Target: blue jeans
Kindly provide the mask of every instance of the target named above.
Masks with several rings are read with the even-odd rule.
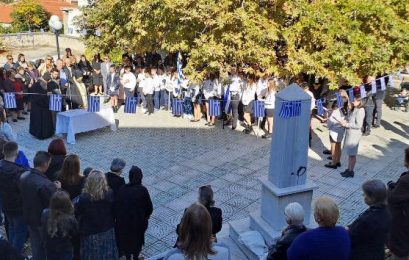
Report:
[[[160,108],[160,93],[161,95],[160,91],[155,91],[154,94],[154,108],[157,110],[161,109]]]
[[[168,98],[167,91],[163,89],[163,90],[160,91],[160,106],[165,107],[168,101]]]
[[[73,259],[73,255],[71,251],[67,251],[69,252],[57,252],[59,253],[53,252],[47,252],[47,260],[71,260]]]
[[[42,260],[46,259],[46,254],[45,249],[43,245],[43,239],[41,227],[32,226],[28,226],[30,237],[30,242],[33,260]]]
[[[8,219],[8,224],[9,240],[12,246],[20,253],[22,253],[27,236],[28,230],[27,231],[27,226],[23,218],[23,216],[17,216],[13,217],[7,217]]]

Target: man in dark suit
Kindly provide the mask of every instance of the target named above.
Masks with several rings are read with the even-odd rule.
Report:
[[[20,178],[20,189],[22,197],[23,211],[23,215],[29,230],[30,236],[30,242],[33,256],[33,260],[41,260],[46,259],[41,232],[42,232],[41,221],[41,215],[43,210],[49,206],[49,202],[51,197],[56,190],[61,187],[61,183],[57,182],[51,182],[44,174],[47,170],[51,161],[51,157],[49,153],[44,151],[38,151],[34,158],[34,168],[22,174]]]

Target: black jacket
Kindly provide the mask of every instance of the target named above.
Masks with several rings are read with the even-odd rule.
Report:
[[[63,163],[66,156],[62,155],[51,155],[51,161],[48,169],[45,173],[45,174],[51,182],[52,181],[56,181],[58,178],[58,173],[62,168]]]
[[[391,251],[397,256],[402,257],[409,256],[409,189],[409,171],[401,175],[394,188],[389,194],[388,199],[388,207],[391,213],[392,219],[392,224],[388,239],[388,246]]]
[[[20,254],[17,251],[8,241],[2,238],[0,238],[0,255],[2,260],[24,260],[25,258]]]
[[[303,225],[299,226],[289,225],[288,227],[283,230],[281,238],[277,241],[275,245],[272,245],[269,249],[268,253],[267,260],[286,260],[287,258],[287,251],[289,247],[290,247],[292,243],[297,237],[297,236],[306,231],[307,231],[307,228]]]
[[[21,193],[19,187],[19,180],[21,175],[25,170],[25,169],[12,162],[1,160],[0,163],[0,195],[2,199],[2,205],[4,213],[9,217],[20,216],[23,214]]]
[[[387,235],[391,225],[391,218],[385,206],[374,207],[374,206],[369,208],[360,215],[349,227],[349,233],[351,240],[351,250],[350,259],[354,259],[358,260],[362,259],[381,260],[385,259],[384,251],[384,247]]]
[[[115,210],[116,226],[117,242],[120,254],[126,253],[127,254],[139,254],[144,243],[144,236],[145,232],[148,227],[148,221],[153,211],[153,205],[148,190],[143,185],[130,183],[123,186],[116,195],[115,200]]]
[[[111,172],[107,172],[109,173],[106,173],[106,177],[108,185],[112,190],[115,196],[121,187],[125,185],[125,181],[124,178],[114,173]]]
[[[90,196],[86,193],[82,193],[78,198],[74,205],[75,205],[75,213],[77,220],[79,224],[80,235],[85,237],[91,235],[107,231],[114,227],[114,216],[113,212],[114,200],[112,191],[110,191],[106,194],[104,199],[97,201],[92,201]]]
[[[35,169],[31,169],[30,171],[22,174],[20,178],[20,188],[22,196],[23,208],[23,215],[28,225],[31,226],[37,227],[41,226],[41,219],[42,211],[49,206],[49,202],[52,195],[57,189],[56,185],[52,182],[42,173]]]

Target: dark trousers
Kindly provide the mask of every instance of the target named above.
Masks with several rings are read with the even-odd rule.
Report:
[[[232,127],[235,128],[237,127],[237,122],[239,118],[239,108],[240,98],[239,94],[233,94],[232,93],[230,102],[232,110]]]
[[[382,117],[382,111],[383,99],[374,99],[375,107],[373,113],[373,124],[375,124],[380,125]]]
[[[363,128],[364,132],[370,131],[372,124],[373,118],[374,106],[370,105],[366,106],[365,107],[365,118]]]
[[[11,217],[7,217],[8,221],[8,239],[12,246],[21,254],[23,250],[25,242],[27,237],[28,231],[27,226],[23,218],[23,216],[9,216]]]
[[[32,226],[28,226],[28,228],[30,236],[30,242],[33,260],[42,260],[46,259],[46,254],[45,249],[43,246],[43,239],[41,227]]]
[[[148,94],[145,96],[146,100],[146,104],[148,113],[153,113],[154,111],[153,99],[153,95],[152,94]]]

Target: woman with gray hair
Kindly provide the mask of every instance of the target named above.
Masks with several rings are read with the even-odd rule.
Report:
[[[391,218],[387,210],[386,206],[387,190],[385,184],[379,180],[368,180],[361,186],[364,194],[364,201],[370,207],[360,215],[349,227],[349,233],[351,241],[351,252],[350,259],[365,259],[382,260],[385,258],[384,249],[385,241],[391,225]]]
[[[284,211],[285,218],[288,225],[282,232],[282,236],[276,243],[276,244],[271,246],[268,253],[267,260],[287,260],[287,251],[290,246],[296,237],[308,229],[303,225],[304,219],[304,209],[298,202],[294,202],[287,205]]]
[[[123,170],[126,166],[126,162],[122,159],[118,158],[115,158],[112,162],[110,168],[110,172],[106,173],[106,177],[108,185],[112,190],[115,196],[119,190],[119,189],[125,185],[125,181],[122,174]]]

